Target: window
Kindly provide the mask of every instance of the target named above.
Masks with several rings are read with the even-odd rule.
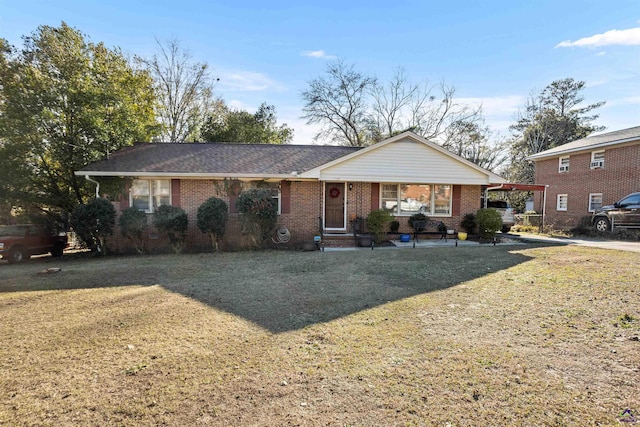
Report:
[[[271,190],[272,195],[272,199],[274,203],[277,207],[277,213],[280,214],[282,213],[281,202],[281,193],[279,185],[278,188],[275,188]]]
[[[147,180],[139,179],[133,181],[130,192],[130,205],[138,209],[147,212],[152,212],[158,207],[162,205],[170,205],[170,194],[171,184],[170,180]]]
[[[558,170],[560,173],[569,171],[569,167],[570,159],[567,155],[567,157],[560,157],[559,160],[559,168]]]
[[[254,188],[264,190],[270,193],[275,206],[277,206],[277,213],[280,214],[282,213],[281,200],[281,191],[280,184],[278,183],[260,181],[260,182],[255,181],[245,183],[243,187],[243,191]]]
[[[592,169],[604,168],[605,152],[603,151],[595,151],[597,152],[592,152],[591,156],[591,160],[590,167]]]
[[[589,196],[589,212],[593,212],[598,209],[602,206],[602,193],[591,193]]]
[[[557,197],[557,211],[567,211],[568,201],[568,195],[566,194],[558,194]]]
[[[418,213],[435,216],[451,216],[452,186],[439,184],[434,185],[426,184],[381,184],[381,207],[396,215],[404,215],[409,216]]]

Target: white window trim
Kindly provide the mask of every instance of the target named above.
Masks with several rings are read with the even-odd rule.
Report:
[[[282,201],[281,192],[281,187],[279,184],[277,190],[277,195],[272,196],[272,199],[276,199],[277,201],[277,214],[280,215],[281,215],[282,211],[282,206],[281,199]]]
[[[559,194],[557,195],[557,199],[556,210],[559,211],[567,211],[568,207],[568,194]],[[562,197],[564,197],[566,201],[566,205],[563,209],[561,206],[560,202]]]
[[[597,160],[602,163],[601,164],[600,166],[595,166],[594,164],[596,161],[595,157],[599,154],[603,154],[604,156],[605,150],[596,150],[598,151],[593,151],[591,152],[591,156],[590,169],[603,168],[604,168],[605,163],[605,159],[603,155],[601,160]]]
[[[559,158],[558,168],[558,172],[560,173],[564,173],[569,172],[570,162],[570,156],[564,156]],[[567,160],[567,164],[565,165],[563,164],[563,160]]]
[[[171,206],[173,202],[172,199],[172,188],[171,179],[157,178],[138,178],[133,181],[147,181],[149,188],[149,204],[148,209],[142,210],[146,213],[154,213],[152,199],[153,201],[153,191],[152,182],[158,180],[169,181],[169,203]],[[133,195],[130,187],[129,192],[129,206],[133,206]]]
[[[384,183],[380,183],[379,188],[379,208],[382,209],[382,189],[383,185],[395,185],[397,189],[397,206],[401,206],[401,191],[399,187],[401,185],[426,185],[430,186],[430,202],[431,212],[424,212],[424,214],[429,217],[440,217],[445,218],[453,216],[452,208],[453,206],[453,194],[454,184],[423,184],[406,182],[398,183],[386,182]],[[447,214],[435,213],[435,191],[434,189],[435,185],[449,185],[451,192],[449,202],[449,213]],[[419,212],[407,213],[401,213],[399,211],[391,215],[398,217],[408,217]]]
[[[600,196],[601,200],[601,205],[602,207],[603,193],[590,193],[589,195],[589,199],[588,204],[589,202],[588,212],[595,212],[595,208],[592,207],[592,197],[595,196]]]

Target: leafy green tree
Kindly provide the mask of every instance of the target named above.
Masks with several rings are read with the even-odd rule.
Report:
[[[84,204],[78,205],[74,210],[71,216],[71,225],[73,229],[78,236],[91,250],[103,255],[106,254],[106,238],[113,234],[116,218],[116,212],[111,202],[103,198],[95,198]]]
[[[265,144],[286,144],[292,141],[294,131],[285,124],[278,125],[275,107],[264,102],[254,114],[241,110],[233,110],[220,101],[213,113],[207,120],[202,129],[201,139],[208,142],[242,143]]]
[[[511,157],[510,167],[507,173],[509,179],[514,182],[534,183],[534,167],[533,162],[526,160],[526,157],[588,136],[593,132],[605,129],[592,123],[599,117],[592,112],[602,106],[605,102],[599,102],[583,106],[584,98],[581,93],[585,86],[585,81],[577,81],[572,78],[566,78],[553,82],[540,92],[530,96],[524,108],[520,111],[517,121],[510,128],[513,135],[510,153]]]
[[[239,195],[236,203],[236,207],[239,213],[242,214],[241,219],[243,225],[243,229],[250,234],[256,246],[260,245],[268,238],[275,227],[278,215],[277,206],[272,197],[272,193],[268,190],[257,188],[244,191]]]
[[[228,218],[228,204],[221,199],[213,197],[206,200],[197,210],[197,225],[201,232],[210,236],[214,251],[218,251],[218,242],[224,234]]]
[[[89,42],[83,34],[63,22],[60,27],[41,26],[32,34],[23,38],[23,48],[19,50],[0,39],[0,166],[4,172],[0,176],[1,197],[10,201],[13,206],[36,207],[47,213],[57,212],[61,218],[89,198],[95,186],[73,173],[88,163],[110,156],[111,152],[137,141],[149,141],[158,128],[154,115],[155,98],[151,79],[146,72],[135,70],[121,51]]]
[[[153,212],[153,221],[154,225],[159,232],[168,238],[171,246],[175,253],[181,253],[184,248],[188,226],[188,217],[186,212],[182,209],[174,206],[166,205],[161,205]]]
[[[148,229],[147,215],[142,211],[132,206],[123,210],[119,218],[119,223],[121,234],[130,241],[136,251],[140,254],[144,253],[145,236]]]

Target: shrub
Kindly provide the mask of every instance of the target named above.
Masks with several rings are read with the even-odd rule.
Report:
[[[476,220],[480,236],[484,238],[492,238],[495,236],[496,232],[502,229],[502,221],[500,213],[496,210],[492,208],[485,208],[483,209],[479,209],[476,216]]]
[[[593,231],[592,220],[592,216],[582,216],[576,226],[570,229],[570,232],[575,235],[580,235],[587,236],[591,235]]]
[[[461,222],[461,226],[468,234],[472,234],[475,233],[477,225],[476,220],[476,215],[472,213],[469,213],[465,214],[462,221]]]
[[[71,220],[71,224],[75,232],[82,241],[86,244],[88,248],[101,254],[106,254],[106,237],[113,234],[113,229],[115,225],[116,213],[115,209],[112,204],[108,200],[100,198],[96,198],[85,204],[77,206],[72,214]]]
[[[400,222],[396,220],[392,220],[389,224],[389,228],[391,232],[396,233],[397,233],[400,227]]]
[[[228,205],[223,200],[213,197],[206,200],[197,210],[197,225],[201,232],[210,236],[214,251],[218,251],[218,241],[223,237],[228,219]]]
[[[130,241],[136,251],[140,254],[144,253],[145,236],[148,228],[147,217],[144,212],[134,207],[129,207],[122,211],[119,219],[119,223],[121,234]]]
[[[370,212],[367,218],[367,228],[374,236],[374,240],[378,243],[384,240],[384,235],[386,231],[388,225],[393,219],[392,215],[387,211],[383,209],[379,209]]]
[[[276,224],[278,215],[277,210],[277,205],[273,199],[271,191],[257,188],[245,191],[240,194],[236,203],[236,207],[241,216],[243,231],[247,232],[253,239],[255,246],[261,245],[270,235]]]
[[[428,221],[429,219],[425,214],[421,213],[417,213],[412,215],[411,215],[408,220],[408,225],[415,230],[414,222],[417,221]]]
[[[186,234],[188,227],[188,220],[186,212],[182,209],[177,207],[166,205],[162,205],[155,210],[153,214],[153,221],[155,226],[159,233],[167,237],[171,246],[175,253],[180,253],[183,251],[186,238]]]

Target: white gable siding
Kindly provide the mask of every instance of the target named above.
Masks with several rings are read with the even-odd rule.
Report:
[[[406,139],[394,142],[350,159],[331,167],[321,170],[319,180],[330,181],[396,182],[419,183],[435,183],[471,185],[476,184],[481,185],[490,183],[487,175],[424,144]]]

